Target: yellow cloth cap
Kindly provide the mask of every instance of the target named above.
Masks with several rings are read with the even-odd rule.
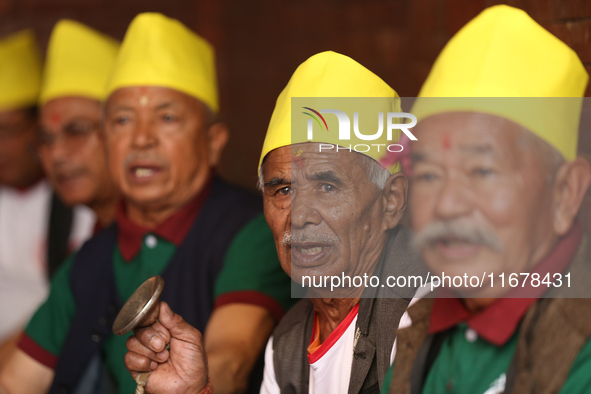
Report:
[[[158,13],[142,13],[135,17],[131,23],[126,33],[107,87],[107,97],[117,89],[134,86],[156,86],[174,89],[199,99],[217,113],[219,109],[214,49],[208,42],[190,30],[180,22]]]
[[[327,103],[326,97],[330,102],[343,103],[339,98],[380,98],[377,102],[381,108],[372,108],[372,113],[383,112],[401,112],[397,93],[379,77],[351,58],[331,51],[327,51],[312,56],[299,66],[278,98],[268,128],[259,162],[259,171],[264,158],[269,152],[280,147],[311,141],[339,145],[344,145],[338,138],[338,133],[326,130],[322,132],[315,133],[312,140],[307,139],[304,132],[298,133],[292,131],[292,110],[293,98],[318,98],[317,102]],[[368,106],[367,101],[359,100],[346,103],[353,108]],[[330,130],[338,130],[330,124],[336,122],[336,116],[326,117],[326,121]],[[374,152],[366,152],[367,155],[379,161],[381,157]],[[353,136],[350,142],[353,146],[357,143],[369,143],[360,140]],[[370,143],[374,144],[385,142],[386,132],[383,137]],[[308,99],[304,102],[310,106],[315,106],[314,101]],[[389,171],[398,171],[398,165],[394,165]],[[399,136],[400,130],[395,130],[396,141]],[[299,105],[296,114],[301,112]]]
[[[41,81],[42,64],[40,54],[36,42],[33,30],[23,30],[0,40],[0,109],[5,110],[23,108],[36,105],[38,99]]]
[[[583,97],[589,77],[581,61],[573,50],[538,24],[522,10],[504,5],[498,5],[486,9],[466,25],[453,37],[440,54],[420,92],[418,97],[452,97],[465,99],[418,99],[411,112],[420,120],[438,113],[464,111],[482,112],[506,118],[528,129],[557,149],[568,161],[576,158],[579,116]],[[498,98],[481,100],[473,98]]]
[[[102,101],[104,98],[106,83],[112,69],[119,46],[117,41],[78,22],[64,19],[58,22],[53,30],[50,38],[45,66],[43,82],[39,101],[41,106],[51,99],[68,96],[79,96]]]

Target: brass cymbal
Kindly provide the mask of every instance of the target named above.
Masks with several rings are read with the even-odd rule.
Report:
[[[158,275],[145,281],[131,296],[124,305],[118,314],[113,325],[113,332],[117,335],[124,335],[136,328],[148,326],[154,323],[157,319],[159,315],[160,303],[159,299],[164,287],[164,279]]]

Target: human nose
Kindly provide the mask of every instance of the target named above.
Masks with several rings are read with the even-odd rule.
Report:
[[[134,129],[132,142],[135,148],[144,149],[150,148],[156,145],[158,140],[156,131],[155,126],[152,122],[147,119],[140,119],[137,123]]]
[[[458,176],[451,175],[446,178],[437,196],[436,211],[436,215],[442,219],[447,219],[465,215],[469,213],[473,207],[473,197],[467,184]]]
[[[318,225],[322,220],[317,208],[317,202],[313,195],[312,191],[301,190],[296,193],[293,193],[291,199],[291,226],[295,228],[302,228],[308,225]]]

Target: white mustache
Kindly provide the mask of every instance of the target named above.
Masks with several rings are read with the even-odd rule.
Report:
[[[321,233],[315,230],[309,229],[299,230],[285,231],[281,240],[281,244],[285,246],[291,246],[292,242],[299,243],[307,242],[316,243],[326,244],[331,245],[336,243],[340,240],[333,234]]]
[[[144,160],[153,162],[158,165],[164,167],[168,166],[168,161],[163,158],[152,152],[131,152],[126,158],[124,162],[125,168],[134,161],[139,160]]]
[[[454,219],[450,220],[437,221],[427,225],[424,229],[419,232],[414,234],[412,242],[413,247],[419,251],[429,246],[443,238],[450,237],[454,237],[470,243],[485,245],[496,251],[502,251],[504,248],[496,232],[490,228],[480,225],[476,225],[473,221],[466,219]]]

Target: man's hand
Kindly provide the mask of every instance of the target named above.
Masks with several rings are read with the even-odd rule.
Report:
[[[142,372],[152,371],[144,392],[154,394],[198,394],[207,386],[208,380],[207,360],[203,344],[201,333],[182,319],[180,315],[174,314],[166,303],[162,301],[160,309],[159,321],[148,327],[134,330],[135,335],[129,338],[127,342],[128,352],[125,357],[125,364],[134,379]],[[170,344],[170,349],[166,351],[166,344]]]

